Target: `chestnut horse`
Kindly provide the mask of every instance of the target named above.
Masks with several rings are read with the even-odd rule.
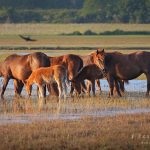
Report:
[[[111,97],[113,94],[114,83],[116,83],[117,89],[116,89],[118,94],[119,93],[119,89],[118,87],[117,80],[131,80],[139,76],[143,73],[146,75],[147,81],[147,89],[146,96],[150,95],[149,94],[150,88],[150,52],[140,51],[142,52],[135,52],[128,54],[124,54],[117,52],[105,52],[104,49],[102,50],[98,50],[96,51],[97,57],[98,62],[99,60],[99,65],[101,69],[103,69],[106,73],[109,81],[110,91]]]
[[[39,52],[35,52],[30,54],[25,55],[21,55],[13,54],[7,57],[4,61],[0,63],[0,76],[4,77],[2,89],[1,94],[1,98],[3,98],[4,93],[8,83],[10,79],[14,79],[14,82],[15,94],[20,95],[23,87],[24,86],[23,82],[29,77],[32,71],[38,68],[43,66],[44,67],[50,66],[49,58],[46,54]]]
[[[43,87],[47,84],[55,81],[57,83],[59,92],[59,100],[63,98],[62,97],[63,95],[65,100],[66,99],[67,93],[67,89],[66,82],[68,82],[67,71],[67,70],[64,66],[60,65],[53,65],[55,66],[47,67],[42,67],[37,69],[33,71],[29,77],[25,82],[25,86],[28,94],[30,97],[32,90],[32,84],[36,84],[38,86],[39,90],[39,98],[43,98],[45,97],[44,93],[44,89]]]
[[[73,54],[68,54],[64,55],[55,57],[49,57],[50,63],[51,66],[56,65],[63,65],[67,68],[68,74],[68,79],[71,80],[78,72],[83,66],[83,61],[80,57],[80,56]],[[74,89],[74,88],[71,84],[71,89],[70,94],[72,94]],[[84,82],[83,84],[82,82],[82,87],[86,88],[85,87]]]
[[[98,79],[98,80],[103,78],[104,77],[102,72],[96,64],[91,64],[84,66],[78,73],[71,81],[74,85],[75,89],[79,92],[77,93],[81,93],[81,89],[79,85],[80,85],[80,82],[84,81],[86,79],[91,82],[92,88],[93,96],[95,96],[95,80]],[[88,90],[88,94],[90,97],[90,90],[91,90],[89,86]]]

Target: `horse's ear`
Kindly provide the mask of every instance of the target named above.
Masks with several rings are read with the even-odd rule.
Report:
[[[99,51],[97,48],[96,53],[98,56]]]
[[[101,52],[104,53],[105,52],[103,48]]]
[[[96,53],[98,56],[99,52],[102,56],[105,52],[104,49],[100,50],[101,49],[97,49]]]

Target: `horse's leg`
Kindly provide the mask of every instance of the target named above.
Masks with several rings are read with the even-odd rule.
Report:
[[[64,98],[66,101],[67,95],[67,87],[65,79],[62,81],[63,92],[64,94]]]
[[[70,95],[72,96],[73,95],[74,87],[72,83],[71,84]]]
[[[23,82],[18,80],[14,79],[14,86],[15,92],[15,96],[20,96],[24,85]]]
[[[125,90],[124,85],[124,81],[122,80],[120,81],[118,81],[121,92],[124,93]]]
[[[82,91],[84,94],[87,90],[87,88],[85,82],[86,81],[83,81],[81,83]]]
[[[38,97],[40,96],[39,87],[38,85],[36,90]]]
[[[112,96],[113,96],[114,86],[114,78],[109,75],[108,74],[107,79],[110,89],[109,97]]]
[[[101,90],[100,81],[101,80],[97,79],[95,81],[98,87],[98,88],[101,95]]]
[[[63,89],[61,81],[59,79],[57,80],[56,81],[58,85],[59,95],[59,102],[62,98],[62,93]]]
[[[3,83],[1,94],[1,98],[4,99],[4,97],[3,96],[9,81],[9,78],[4,78]]]
[[[41,85],[37,87],[39,87],[39,99],[45,100],[45,104],[46,103],[46,99],[44,95],[44,87]]]
[[[93,96],[95,96],[95,80],[92,80],[91,82],[92,84],[92,88]]]
[[[91,86],[91,82],[89,81],[87,81],[87,90],[88,96],[90,96]]]
[[[115,85],[116,91],[119,97],[120,96],[121,98],[120,88],[117,80],[113,81],[115,82]]]
[[[43,88],[44,96],[45,98],[46,96],[46,86],[45,84]]]
[[[146,96],[149,96],[150,88],[150,74],[147,73],[146,75],[147,81],[147,89]]]

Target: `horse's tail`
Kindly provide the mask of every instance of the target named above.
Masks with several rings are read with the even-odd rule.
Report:
[[[68,69],[65,68],[65,78],[64,76],[66,84],[69,88],[70,85],[70,82],[68,74]]]
[[[84,60],[80,59],[80,63],[78,71],[82,69],[80,68],[83,68],[83,61]]]

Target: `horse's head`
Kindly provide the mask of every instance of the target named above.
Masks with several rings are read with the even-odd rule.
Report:
[[[105,53],[104,49],[100,50],[101,49],[97,49],[96,52],[95,58],[96,56],[95,60],[96,59],[95,61],[97,65],[98,65],[101,70],[104,70],[105,67],[104,66]]]

